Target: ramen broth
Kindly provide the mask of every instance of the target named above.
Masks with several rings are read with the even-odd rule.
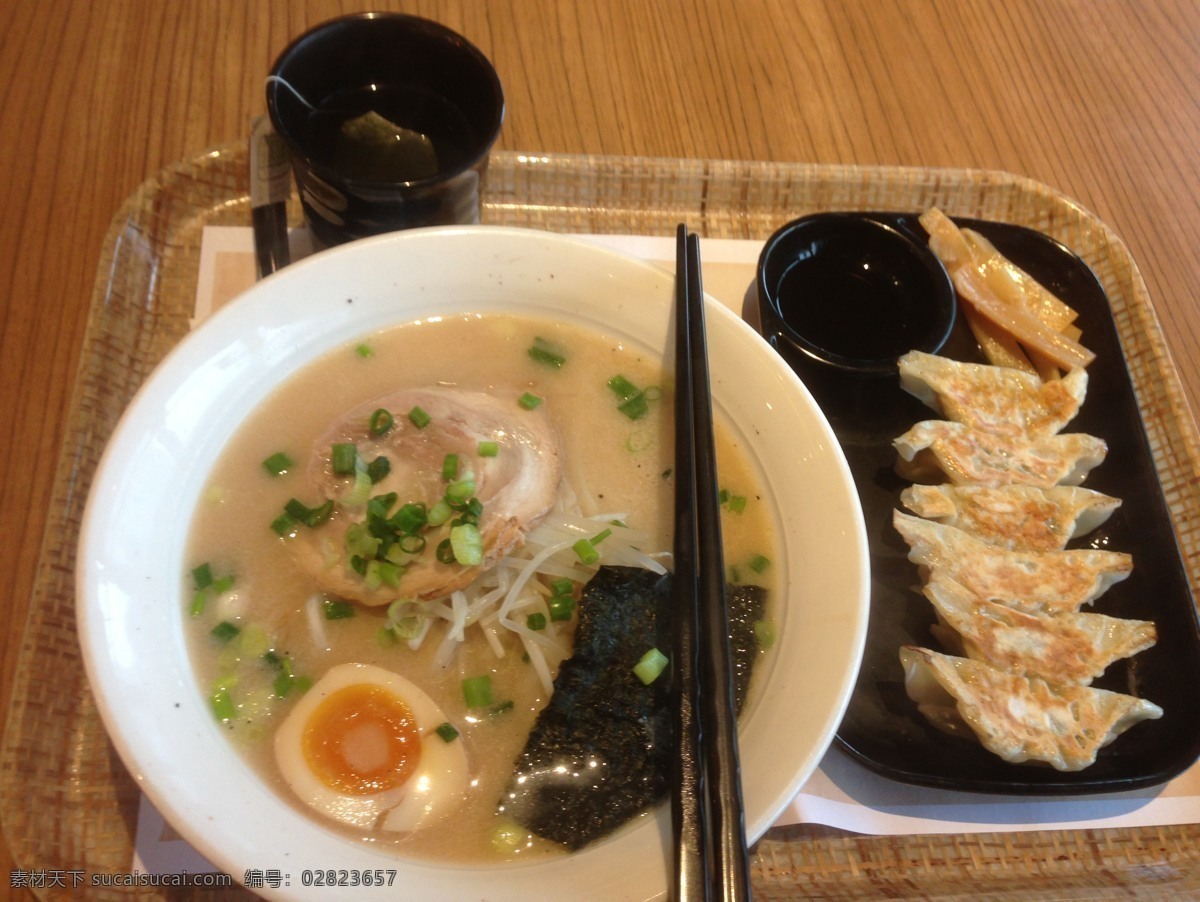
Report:
[[[401,388],[446,385],[512,399],[514,414],[522,412],[516,400],[526,392],[540,398],[561,440],[564,492],[585,515],[620,514],[623,524],[649,534],[647,552],[669,552],[673,504],[671,387],[660,353],[551,320],[503,315],[463,316],[403,324],[328,354],[283,383],[242,425],[217,463],[199,501],[189,537],[188,567],[206,565],[215,581],[232,576],[232,588],[210,594],[201,611],[186,613],[192,657],[202,691],[225,706],[224,728],[249,763],[290,803],[330,827],[382,846],[393,845],[406,856],[455,861],[493,861],[562,853],[558,848],[526,835],[497,844],[496,806],[547,693],[512,634],[502,639],[506,654],[499,658],[478,627],[470,627],[446,668],[433,663],[445,626],[438,624],[416,652],[405,642],[381,642],[387,606],[341,605],[336,619],[327,619],[323,596],[270,525],[290,499],[312,492],[304,477],[315,440],[350,409]],[[402,675],[426,692],[458,730],[470,766],[466,801],[449,815],[410,834],[364,831],[338,824],[303,805],[282,778],[275,757],[273,734],[308,684],[345,661],[372,664]],[[727,567],[743,582],[756,582],[774,591],[774,520],[746,452],[718,421],[718,466],[728,502],[722,514]],[[608,382],[617,374],[650,391],[649,411],[638,420],[624,415]],[[463,679],[488,673],[499,713],[468,710],[462,688]],[[566,363],[557,368],[534,359],[527,351],[539,341],[562,350]],[[281,451],[296,463],[280,476],[269,473],[262,462]],[[233,638],[212,634],[228,621],[240,630]],[[185,596],[193,599],[193,578],[188,574]],[[551,625],[569,635],[571,622]]]

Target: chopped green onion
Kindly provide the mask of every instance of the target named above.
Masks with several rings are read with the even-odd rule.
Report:
[[[200,589],[194,593],[189,610],[191,617],[199,616],[203,611],[207,603],[209,592],[205,589]]]
[[[535,612],[528,615],[526,619],[526,625],[530,630],[539,631],[545,629],[547,623],[547,619],[546,615],[540,612]]]
[[[333,443],[331,450],[331,463],[333,473],[337,475],[350,475],[356,473],[357,453],[356,446],[352,443]]]
[[[584,538],[579,540],[574,544],[573,548],[580,562],[586,565],[596,564],[599,560],[600,556],[593,544],[589,539]]]
[[[529,392],[524,392],[518,399],[518,404],[523,408],[527,410],[534,410],[542,403],[543,399]]]
[[[366,560],[373,559],[377,554],[382,541],[372,534],[366,524],[360,522],[350,523],[346,530],[343,543],[346,551],[352,556],[360,557]]]
[[[491,706],[487,712],[489,716],[497,716],[508,712],[514,708],[515,704],[513,700],[509,699]]]
[[[726,489],[719,490],[719,503],[733,513],[740,513],[744,511],[748,500],[745,496],[733,494]]]
[[[420,429],[424,428],[432,421],[430,415],[418,406],[414,406],[408,413],[408,418],[413,425]]]
[[[284,505],[284,512],[294,520],[302,522],[310,515],[310,509],[305,505],[293,497]]]
[[[366,472],[368,477],[373,485],[377,484],[387,477],[391,470],[390,460],[387,457],[380,455],[370,462],[367,467]]]
[[[492,830],[491,844],[494,850],[499,853],[507,855],[516,852],[528,841],[529,833],[512,822],[506,820],[501,822]]]
[[[383,585],[393,589],[398,587],[399,579],[404,569],[395,563],[385,560],[372,560],[367,563],[365,578],[368,590],[373,590]],[[327,619],[336,619],[329,616],[328,608],[326,609]]]
[[[374,496],[366,503],[366,512],[368,520],[386,520],[389,512],[392,507],[396,502],[399,496],[394,492],[390,492],[385,494]]]
[[[361,358],[367,358],[373,355],[373,350],[368,344],[359,344],[355,349],[355,353]]]
[[[276,452],[268,457],[263,461],[263,465],[267,472],[274,476],[279,476],[284,474],[294,466],[294,462],[285,452]]]
[[[466,505],[474,494],[476,489],[476,484],[473,476],[449,483],[446,488],[444,497],[451,506],[460,505]]]
[[[466,566],[477,566],[483,561],[483,540],[478,528],[473,524],[465,523],[451,528],[449,539],[455,560],[460,564]]]
[[[237,709],[229,689],[225,686],[220,686],[211,694],[210,703],[213,711],[218,720],[225,722],[232,720],[236,717]]]
[[[382,436],[392,429],[394,425],[394,418],[390,412],[382,407],[374,411],[370,416],[368,425],[371,433],[376,436]]]
[[[286,514],[281,514],[272,521],[269,527],[281,537],[285,537],[291,534],[295,529],[298,524],[296,520]]]
[[[776,640],[776,629],[773,622],[766,620],[759,620],[754,623],[753,628],[754,633],[758,646],[764,650],[771,648]]]
[[[277,674],[273,682],[273,690],[275,695],[279,698],[286,698],[296,686],[298,682],[297,678],[289,672]]]
[[[420,531],[427,523],[427,512],[424,504],[419,502],[409,502],[402,506],[388,522],[398,532],[408,535],[413,535]]]
[[[612,535],[612,529],[607,528],[598,533],[589,540],[594,547],[607,538]]]
[[[451,482],[457,479],[459,471],[459,455],[455,453],[449,453],[444,456],[442,467],[442,479],[447,482]]]
[[[426,521],[429,526],[434,527],[442,525],[452,517],[454,512],[449,503],[443,498],[430,507],[427,513]]]
[[[608,380],[607,385],[621,401],[625,401],[642,393],[635,385],[622,375],[617,374]]]
[[[293,690],[305,691],[313,685],[311,679],[306,676],[299,676],[294,673],[292,662],[290,658],[278,656],[275,652],[270,650],[262,655],[263,660],[276,670],[277,674],[273,686],[275,694],[281,698],[286,697]]]
[[[213,627],[210,633],[214,638],[223,643],[227,643],[239,634],[240,630],[238,626],[228,621],[222,621]]]
[[[618,410],[632,420],[638,420],[645,416],[649,411],[649,403],[644,393],[640,393],[618,405]]]
[[[651,684],[662,674],[669,662],[668,658],[655,647],[647,651],[633,668],[634,672],[645,685]]]
[[[546,339],[540,337],[536,337],[527,352],[530,358],[539,363],[556,368],[560,368],[566,363],[566,358],[562,352]]]
[[[395,546],[402,555],[414,556],[422,552],[426,546],[426,540],[424,536],[413,534],[401,536]],[[392,563],[398,563],[396,560]]]
[[[439,543],[435,551],[436,558],[440,563],[448,565],[456,563],[452,544],[449,538],[445,538]]]
[[[568,577],[562,577],[553,580],[550,584],[550,588],[552,593],[557,596],[570,595],[574,589],[574,581]]]
[[[417,638],[420,634],[424,623],[424,618],[415,614],[402,617],[391,622],[390,630],[399,640],[408,640]]]
[[[767,557],[761,554],[756,554],[750,559],[749,564],[750,569],[754,572],[760,574],[766,571],[769,567],[771,562]]]
[[[353,617],[355,612],[354,607],[351,603],[345,601],[335,600],[326,600],[323,605],[324,615],[325,619],[330,621]]]
[[[248,658],[262,657],[270,648],[270,639],[265,629],[252,624],[242,629],[237,638],[237,648],[240,654]]]
[[[619,400],[618,410],[631,419],[636,420],[648,414],[650,396],[644,391],[639,388],[622,375],[618,375],[609,379],[607,384]]]
[[[288,501],[284,508],[284,514],[296,522],[311,527],[317,526],[325,522],[332,516],[334,504],[332,500],[328,500],[317,508],[310,508],[293,498]]]
[[[272,650],[268,650],[262,655],[262,659],[277,672],[273,684],[273,690],[275,695],[280,698],[284,698],[294,690],[305,691],[311,686],[311,680],[307,677],[295,675],[290,658],[281,657]]]
[[[478,444],[478,455],[482,457],[497,457],[500,445],[495,441],[480,441]]]
[[[459,736],[459,732],[450,722],[444,722],[435,729],[435,732],[444,742],[449,743],[455,740]]]
[[[462,690],[465,703],[469,709],[483,708],[492,705],[493,701],[491,678],[487,673],[478,676],[466,678],[462,682]]]
[[[217,579],[213,577],[210,563],[205,563],[191,570],[195,588],[189,609],[191,616],[197,616],[203,612],[209,598],[225,593],[233,587],[235,580],[232,574]]]
[[[376,632],[376,638],[379,645],[385,647],[391,647],[398,643],[401,637],[397,635],[396,631],[387,625],[379,628]]]
[[[192,570],[192,575],[194,583],[194,587],[198,590],[208,588],[213,582],[213,578],[210,564],[206,562],[198,566]]]
[[[358,507],[368,502],[371,491],[374,485],[367,467],[356,464],[354,471],[354,482],[349,493],[344,497],[343,502],[349,507]]]
[[[548,600],[548,606],[550,613],[550,619],[556,622],[569,621],[573,615],[575,609],[576,603],[574,598],[570,596],[555,596]]]

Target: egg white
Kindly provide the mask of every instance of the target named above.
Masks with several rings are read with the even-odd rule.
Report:
[[[277,730],[273,749],[282,776],[301,801],[321,814],[357,828],[402,832],[413,831],[453,810],[464,800],[469,780],[467,756],[461,738],[447,743],[434,731],[448,719],[428,695],[404,677],[374,665],[348,663],[333,667],[302,697]],[[312,772],[302,751],[302,739],[311,717],[327,696],[355,684],[378,686],[403,701],[416,719],[422,752],[416,770],[403,785],[371,795],[350,795],[331,788]]]

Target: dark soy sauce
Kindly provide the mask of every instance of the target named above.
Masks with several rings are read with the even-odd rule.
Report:
[[[869,265],[854,269],[830,268],[812,260],[801,259],[788,268],[780,279],[777,290],[780,313],[787,324],[816,348],[843,357],[870,360],[896,357],[912,346],[914,338],[923,335],[931,326],[929,304],[914,303],[906,294],[906,288],[892,276],[872,269]]]
[[[420,86],[383,86],[344,89],[327,96],[307,118],[308,143],[322,162],[349,180],[386,183],[414,181],[457,170],[470,163],[479,146],[479,138],[461,110],[441,95]]]

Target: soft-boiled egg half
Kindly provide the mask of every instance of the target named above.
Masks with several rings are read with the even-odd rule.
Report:
[[[448,721],[437,704],[409,680],[375,665],[348,663],[332,667],[299,701],[276,732],[275,754],[282,776],[301,800],[320,814],[359,828],[410,832],[454,809],[462,802],[469,784],[467,758],[461,738],[445,727],[446,739],[438,731]]]

